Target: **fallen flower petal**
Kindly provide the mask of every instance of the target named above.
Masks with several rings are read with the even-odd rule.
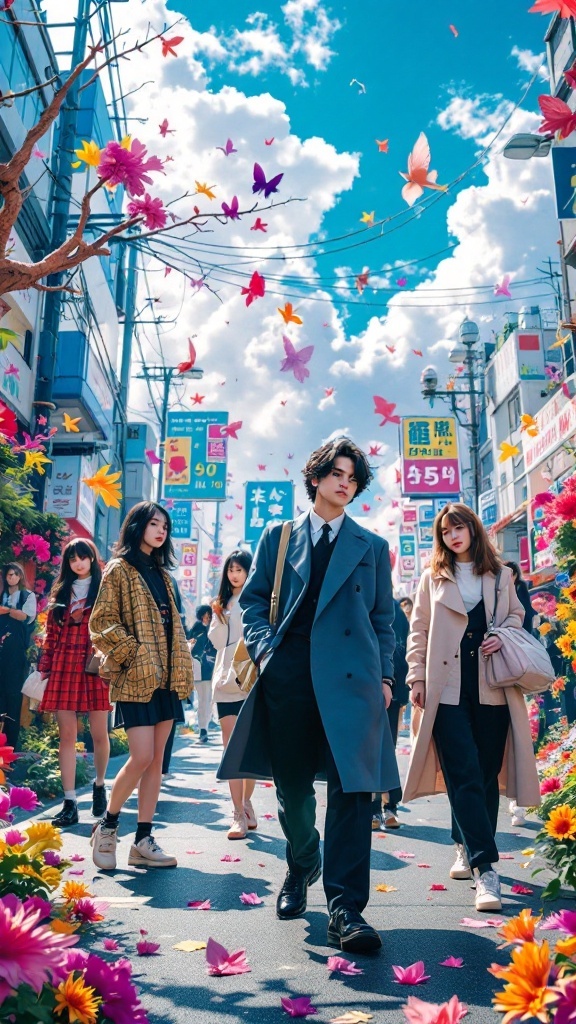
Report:
[[[373,1019],[373,1015],[364,1013],[364,1012],[357,1010],[351,1010],[338,1017],[331,1019],[330,1024],[364,1024]]]
[[[273,814],[268,812],[263,814],[262,813],[261,817],[267,820],[276,820],[276,816]]]
[[[263,901],[255,892],[249,893],[242,892],[239,897],[242,903],[248,905],[259,905],[263,903]]]
[[[194,901],[190,901],[186,904],[190,909],[203,910],[211,910],[211,902],[209,899],[202,901],[198,900]]]
[[[68,859],[73,862],[81,862],[85,860],[85,857],[79,854],[74,854]]]
[[[435,883],[430,886],[430,891],[447,891],[447,887],[444,884],[440,883]]]
[[[237,857],[230,854],[227,854],[220,858],[221,862],[238,862],[242,859],[239,857]]]
[[[405,851],[397,851],[396,856],[402,859],[411,859],[415,858],[415,854]]]
[[[238,950],[230,954],[225,948],[210,937],[207,942],[206,953],[206,959],[208,966],[208,973],[213,976],[232,975],[250,972],[251,969],[246,960],[245,954],[245,950]]]
[[[183,951],[192,952],[207,948],[207,942],[200,940],[183,940],[172,947],[173,949]]]
[[[424,974],[425,968],[423,961],[418,961],[405,968],[393,965],[392,969],[395,975],[394,983],[406,985],[416,985],[425,983],[431,977]]]
[[[281,998],[282,1007],[286,1013],[293,1017],[304,1017],[317,1013],[317,1009],[311,1005],[310,997],[306,996],[292,998],[286,997]]]
[[[418,866],[420,868],[429,868],[431,867],[430,864],[426,863],[418,863],[417,867]]]
[[[203,851],[191,849],[192,850],[187,850],[186,853],[192,855],[199,855],[203,853]]]
[[[504,923],[503,919],[499,918],[474,919],[465,916],[459,923],[463,926],[481,929],[482,928],[498,928]]]
[[[463,958],[459,957],[449,956],[443,961],[438,963],[439,965],[452,968],[459,968],[464,967]]]
[[[518,883],[515,883],[511,888],[511,892],[516,894],[529,895],[533,894],[533,890],[529,888]]]
[[[148,956],[155,955],[160,948],[160,943],[156,943],[145,939],[139,940],[136,945],[137,956]]]
[[[507,853],[500,853],[499,857],[501,861],[502,860],[513,860],[515,859],[513,854]]]
[[[460,1002],[455,994],[449,1001],[442,1004],[434,1004],[419,999],[413,996],[409,996],[406,1005],[401,1008],[409,1024],[447,1024],[457,1024],[468,1012],[468,1007]]]
[[[375,890],[381,892],[387,893],[389,892],[398,891],[396,887],[383,883],[382,883],[375,886]]]
[[[102,943],[104,949],[110,952],[115,952],[119,950],[119,944],[116,939],[108,938],[104,938]]]
[[[362,969],[356,967],[355,962],[351,962],[340,956],[332,956],[328,957],[326,966],[330,972],[338,972],[345,975],[358,975],[364,973]]]

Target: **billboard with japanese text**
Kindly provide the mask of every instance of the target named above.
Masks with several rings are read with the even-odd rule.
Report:
[[[192,535],[192,501],[175,501],[171,499],[163,499],[161,503],[166,509],[170,515],[172,526],[172,530],[171,534],[174,539],[189,539]]]
[[[168,417],[168,427],[165,445],[163,494],[165,499],[195,500],[199,501],[224,500],[226,496],[227,453],[228,438],[221,433],[221,428],[228,423],[228,412],[201,413],[185,412],[169,412]]]
[[[412,416],[402,418],[401,425],[402,495],[415,498],[428,498],[433,497],[456,498],[460,495],[461,487],[458,451],[457,422],[453,416]]]
[[[291,519],[294,513],[293,484],[288,481],[254,481],[246,483],[245,500],[245,541],[255,548],[266,525]]]

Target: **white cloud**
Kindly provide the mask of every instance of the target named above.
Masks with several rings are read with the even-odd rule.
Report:
[[[488,136],[498,130],[504,120],[512,110],[513,104],[499,96],[490,97],[484,96],[466,96],[454,95],[444,110],[438,115],[437,122],[445,131],[453,131],[464,139],[473,139],[484,144]]]
[[[529,49],[522,49],[514,45],[511,51],[511,56],[516,57],[519,69],[528,72],[531,76],[538,70],[538,76],[542,81],[549,81],[549,73],[544,52],[536,54]]]

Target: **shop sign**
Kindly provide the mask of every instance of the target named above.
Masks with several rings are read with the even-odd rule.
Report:
[[[284,481],[252,481],[245,484],[245,542],[255,548],[266,525],[293,519],[294,510],[293,485]]]
[[[225,500],[228,438],[221,433],[221,428],[228,423],[228,412],[202,413],[175,413],[168,413],[168,430],[165,445],[163,498],[200,501]]]
[[[417,498],[437,497],[458,498],[461,488],[458,449],[457,424],[454,417],[403,417],[401,423],[402,495]]]

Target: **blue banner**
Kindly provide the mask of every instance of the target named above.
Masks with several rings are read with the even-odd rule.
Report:
[[[170,499],[164,499],[160,502],[166,509],[171,518],[172,524],[172,539],[190,539],[192,535],[192,501],[177,501]]]
[[[165,445],[163,494],[165,499],[195,500],[199,501],[224,500],[226,496],[227,457],[228,437],[221,435],[221,428],[228,424],[228,412],[205,413],[171,412],[168,416],[168,427]]]
[[[292,519],[294,514],[293,483],[284,481],[253,481],[245,484],[245,540],[251,547],[255,548],[266,525]]]
[[[554,146],[551,151],[557,214],[559,220],[574,219],[576,215],[576,147]]]

